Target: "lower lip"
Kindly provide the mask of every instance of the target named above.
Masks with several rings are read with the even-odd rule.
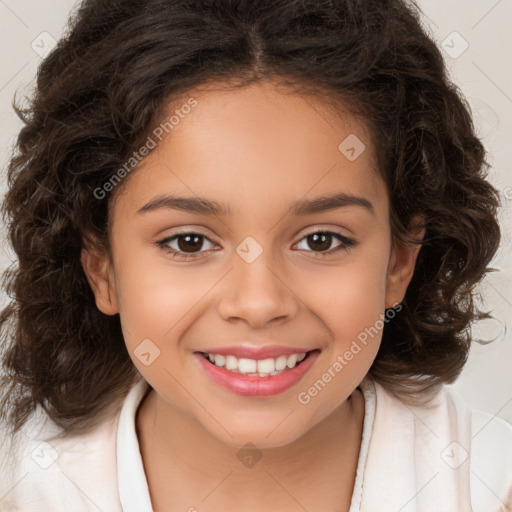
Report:
[[[309,353],[308,357],[295,367],[277,375],[264,377],[254,376],[250,376],[234,373],[210,363],[204,356],[199,353],[194,353],[195,357],[206,373],[212,380],[236,394],[246,396],[270,396],[278,394],[288,389],[298,382],[307,372],[318,358],[320,351],[315,350]]]

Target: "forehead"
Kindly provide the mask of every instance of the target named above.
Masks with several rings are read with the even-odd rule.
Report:
[[[291,203],[301,198],[331,194],[336,191],[372,198],[372,202],[384,212],[387,208],[387,193],[376,164],[377,160],[369,129],[362,118],[341,109],[339,101],[334,103],[332,98],[300,94],[269,82],[259,82],[239,89],[224,84],[214,83],[193,90],[168,104],[160,126],[168,129],[157,131],[157,126],[149,135],[158,143],[128,179],[123,195],[134,208],[158,194],[170,193],[191,196],[209,197],[220,203],[229,204],[231,213],[253,215],[276,204]],[[164,136],[160,142],[154,134],[163,132]],[[194,108],[181,108],[194,103]]]

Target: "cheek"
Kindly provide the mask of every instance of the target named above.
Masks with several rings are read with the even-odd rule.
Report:
[[[385,302],[387,259],[382,250],[380,256],[376,249],[373,256],[368,256],[363,253],[353,255],[337,268],[333,267],[316,274],[313,286],[303,292],[307,298],[306,303],[311,305],[327,325],[340,341],[355,337],[364,329],[373,325],[384,311]]]
[[[146,260],[142,257],[133,254],[119,259],[116,266],[116,287],[118,295],[120,314],[127,346],[133,349],[145,338],[153,339],[161,347],[166,340],[174,338],[181,326],[180,322],[186,323],[186,317],[215,284],[215,276],[192,266],[184,266],[180,268],[175,264],[160,258],[151,257]]]
[[[384,323],[387,258],[382,250],[380,256],[366,257],[362,254],[339,268],[333,269],[323,275],[317,275],[316,286],[305,295],[308,299],[307,303],[321,319],[331,332],[331,340],[327,346],[315,377],[308,385],[312,384],[311,394],[305,389],[306,397],[323,396],[315,402],[318,406],[327,408],[326,413],[332,405],[346,398],[367,373],[377,354],[380,344]],[[380,254],[376,249],[374,255]]]

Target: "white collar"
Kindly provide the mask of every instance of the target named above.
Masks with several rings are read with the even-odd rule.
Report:
[[[153,512],[146,476],[144,470],[139,444],[136,432],[135,417],[138,406],[148,390],[150,385],[145,380],[141,380],[131,389],[127,395],[120,413],[117,435],[117,466],[119,497],[124,512]]]
[[[131,388],[127,396],[120,412],[117,434],[117,464],[118,484],[120,501],[124,512],[152,512],[152,508],[149,491],[135,426],[135,418],[137,409],[150,387],[146,380],[141,380]],[[371,380],[364,379],[360,385],[361,390],[365,399],[365,410],[362,439],[359,455],[353,494],[349,512],[355,512],[359,510],[361,499],[363,483],[363,477],[372,430],[375,412],[375,387]]]

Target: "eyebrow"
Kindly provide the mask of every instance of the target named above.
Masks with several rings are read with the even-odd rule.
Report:
[[[138,214],[149,212],[164,208],[205,215],[227,216],[230,212],[230,206],[200,197],[180,197],[176,196],[162,195],[152,199],[137,211]],[[354,206],[362,207],[374,216],[375,212],[372,202],[365,198],[345,193],[338,193],[333,195],[327,195],[311,199],[303,199],[299,200],[290,206],[289,211],[292,215],[301,216],[315,213],[328,211],[343,207]]]

